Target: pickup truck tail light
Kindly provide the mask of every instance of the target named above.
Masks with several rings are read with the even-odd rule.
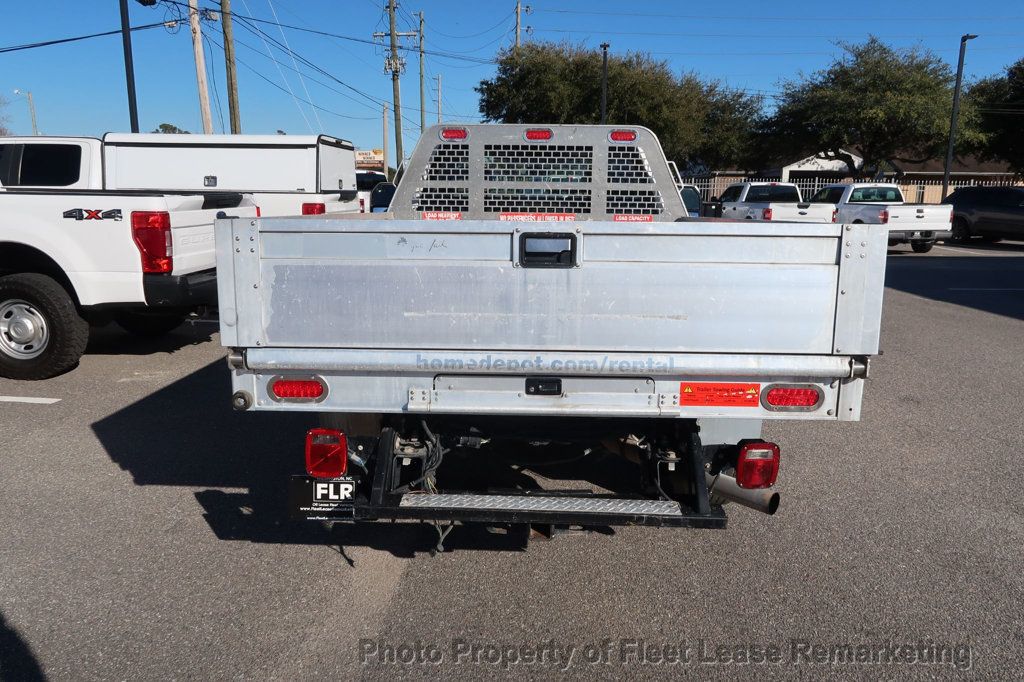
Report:
[[[954,218],[954,214],[952,209],[950,210],[949,219],[949,223],[952,225]]]
[[[762,220],[771,221],[772,219],[773,212],[771,208],[763,208],[762,211]]]
[[[133,211],[131,215],[131,226],[133,239],[141,255],[142,269],[143,273],[170,273],[173,269],[173,256],[171,226],[169,213],[164,211]]]
[[[835,224],[838,220],[838,209],[833,209],[832,214],[831,222]]]
[[[323,215],[326,211],[326,207],[324,203],[303,203],[301,207],[301,215]]]
[[[736,482],[742,488],[751,489],[770,488],[776,481],[780,464],[780,449],[778,445],[768,442],[748,442],[740,447],[736,470]]]
[[[888,209],[882,209],[879,214],[879,219],[882,224],[887,224],[889,220],[889,213]]]
[[[347,437],[341,431],[322,428],[309,429],[306,435],[305,446],[305,452],[306,470],[309,475],[316,478],[337,478],[343,476],[347,470]]]
[[[360,213],[364,213],[366,212],[366,208],[365,199],[363,198],[359,198],[359,211]]]

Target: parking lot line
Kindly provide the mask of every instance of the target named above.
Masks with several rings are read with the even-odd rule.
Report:
[[[966,253],[989,257],[1003,257],[1017,255],[1019,254],[1002,251],[992,251],[976,250],[964,247],[950,247],[939,245],[937,245],[933,248],[954,253],[958,253],[962,254]]]
[[[61,399],[33,397],[10,396],[0,396],[0,402],[28,403],[33,404],[53,404],[61,401]]]

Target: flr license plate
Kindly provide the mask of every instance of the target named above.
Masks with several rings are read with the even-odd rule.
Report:
[[[293,518],[313,520],[353,519],[354,509],[356,483],[354,479],[344,478],[326,480],[303,476],[292,476],[289,483],[289,508]]]

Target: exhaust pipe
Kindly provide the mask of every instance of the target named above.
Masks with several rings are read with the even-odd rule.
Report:
[[[708,486],[710,495],[717,495],[725,499],[767,514],[772,515],[777,511],[780,501],[780,493],[767,489],[749,489],[741,488],[734,477],[723,474],[712,476],[706,473],[706,482]]]

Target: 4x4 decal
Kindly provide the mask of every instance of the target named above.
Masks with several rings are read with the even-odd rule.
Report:
[[[67,219],[82,220],[113,220],[118,221],[122,220],[122,213],[121,209],[112,209],[108,210],[96,209],[83,209],[77,208],[68,210],[63,212],[63,218]]]

